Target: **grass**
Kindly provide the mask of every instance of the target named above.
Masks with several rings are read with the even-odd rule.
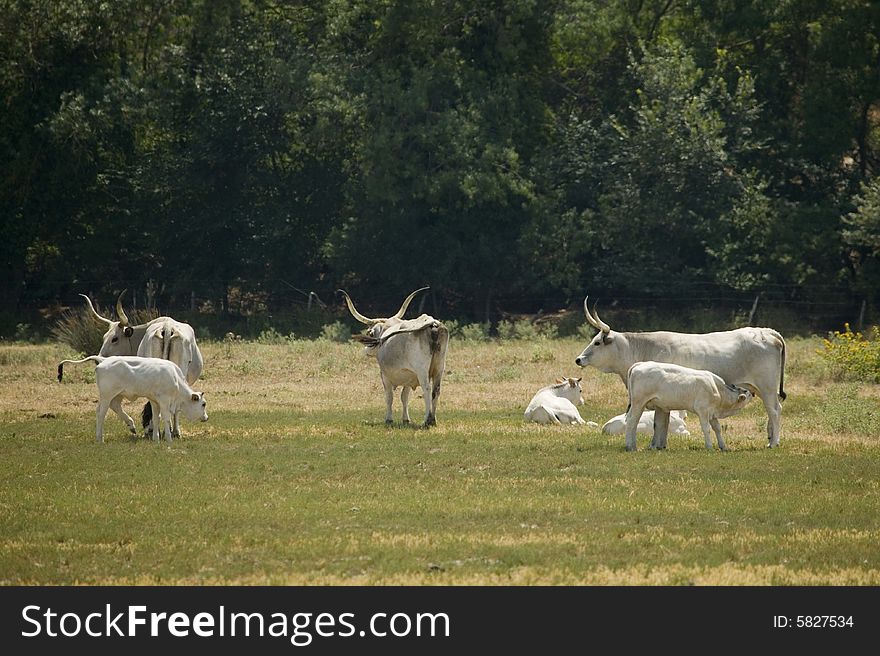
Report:
[[[183,425],[184,438],[169,445],[129,439],[121,421],[108,414],[103,446],[94,442],[94,365],[67,366],[63,384],[55,382],[55,364],[72,353],[55,345],[3,345],[0,354],[0,582],[7,584],[777,584],[880,585],[880,388],[835,381],[816,353],[820,340],[790,340],[781,449],[766,450],[765,414],[759,403],[722,423],[731,453],[706,452],[696,417],[688,417],[691,438],[670,436],[667,452],[651,452],[643,435],[636,454],[623,451],[623,438],[584,427],[553,427],[522,423],[522,412],[535,391],[561,375],[584,374],[584,418],[600,423],[626,409],[625,389],[618,378],[573,365],[583,340],[452,342],[436,429],[383,426],[384,402],[376,364],[355,345],[321,340],[271,344],[215,342],[203,345],[207,370],[198,387],[208,393],[210,422]],[[410,402],[413,419],[424,416],[419,395]]]

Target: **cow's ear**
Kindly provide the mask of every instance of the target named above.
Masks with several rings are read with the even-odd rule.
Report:
[[[197,393],[192,393],[191,398],[192,401],[199,401],[200,399],[200,395]]]
[[[738,399],[740,402],[744,401],[748,399],[748,394],[746,393],[740,393]]]
[[[614,337],[609,334],[603,334],[603,339],[602,337],[603,344],[609,344],[613,341]]]
[[[557,378],[556,380],[556,384],[561,384],[565,383],[565,379],[563,378]]]
[[[123,331],[125,336],[130,338],[133,334],[133,328],[130,326],[126,326]]]

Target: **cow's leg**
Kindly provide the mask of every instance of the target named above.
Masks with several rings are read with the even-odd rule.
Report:
[[[165,440],[170,443],[172,440],[172,418],[176,412],[167,406],[160,406],[160,413],[164,429]]]
[[[727,451],[726,445],[721,435],[721,428],[720,423],[717,418],[712,418],[710,421],[711,426],[715,433],[719,449],[723,451]]]
[[[710,423],[708,419],[703,415],[699,415],[701,425],[704,436],[705,447],[710,450],[713,448],[710,431]]]
[[[669,427],[670,415],[669,411],[655,410],[654,416],[653,433],[653,437],[649,448],[656,449],[667,449],[667,444],[668,433]]]
[[[179,416],[179,410],[174,412],[172,416],[172,436],[176,439],[180,439]]]
[[[144,431],[144,436],[145,438],[149,437],[152,432],[154,419],[158,414],[158,405],[149,400],[144,406],[142,414],[142,424]],[[154,421],[158,421],[157,417]]]
[[[419,383],[423,391],[423,395],[425,403],[425,418],[424,427],[427,427],[436,425],[436,420],[434,412],[433,399],[433,394],[428,390],[431,390],[430,383],[430,379],[427,372],[425,372],[419,376]]]
[[[631,404],[626,412],[625,427],[625,442],[627,451],[633,451],[637,450],[636,437],[637,429],[639,420],[644,409],[644,406],[637,407]]]
[[[770,391],[762,392],[761,397],[768,415],[767,431],[768,435],[768,448],[777,447],[779,443],[781,428],[781,415],[782,407],[775,389],[771,389]]]
[[[555,425],[560,425],[562,423],[557,415],[553,410],[553,409],[546,406],[541,406],[547,415],[551,423]]]
[[[123,421],[128,426],[129,430],[133,435],[137,436],[137,430],[133,418],[126,413],[122,407],[122,396],[117,396],[109,403],[109,408],[113,410]]]
[[[96,414],[96,441],[103,444],[103,428],[105,417],[111,403],[102,397],[98,402]]]
[[[381,377],[385,393],[386,407],[385,424],[393,424],[393,419],[392,410],[394,387],[384,374]]]
[[[409,415],[408,408],[408,404],[412,388],[403,384],[400,397],[402,406],[402,422],[405,424],[409,424],[411,420]]]

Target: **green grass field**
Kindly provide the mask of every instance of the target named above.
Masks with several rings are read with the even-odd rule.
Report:
[[[765,414],[759,401],[722,423],[731,452],[705,451],[697,417],[688,417],[691,438],[670,437],[668,451],[648,451],[649,437],[640,436],[638,453],[625,453],[623,436],[603,436],[596,428],[525,425],[521,414],[534,392],[560,375],[581,375],[573,360],[584,345],[579,338],[532,342],[451,343],[436,429],[383,426],[384,402],[377,367],[356,344],[298,341],[283,346],[217,342],[203,345],[207,371],[197,387],[207,392],[209,423],[183,424],[184,438],[171,444],[129,439],[125,426],[109,412],[103,446],[94,441],[96,389],[92,364],[66,367],[64,383],[55,381],[57,360],[74,355],[58,345],[0,345],[0,583],[7,584],[863,584],[880,585],[880,387],[834,381],[815,352],[821,341],[790,339],[781,448],[766,450]],[[619,378],[585,369],[583,418],[600,423],[626,409],[626,393]],[[413,395],[410,414],[420,421],[424,408],[420,395]],[[141,404],[125,404],[133,415]]]

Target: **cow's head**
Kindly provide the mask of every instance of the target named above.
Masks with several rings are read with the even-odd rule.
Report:
[[[558,395],[567,399],[576,405],[584,405],[584,400],[582,395],[581,378],[577,378],[561,377],[556,380],[556,389]]]
[[[123,290],[116,301],[116,309],[119,320],[113,321],[98,314],[88,296],[80,294],[86,301],[94,316],[100,321],[108,324],[108,329],[104,336],[99,355],[104,357],[115,356],[136,355],[140,340],[135,339],[135,330],[141,326],[132,326],[122,307],[122,299],[127,290]]]
[[[192,392],[190,396],[185,402],[181,404],[181,409],[186,417],[191,421],[208,421],[205,397],[203,392]]]
[[[603,371],[615,371],[619,368],[616,364],[618,347],[618,336],[611,330],[610,326],[599,318],[595,304],[592,315],[589,309],[587,296],[584,302],[584,310],[588,323],[599,331],[592,339],[575,361],[578,366],[583,367],[591,365]]]
[[[408,307],[415,295],[422,291],[429,289],[429,287],[424,287],[414,291],[407,296],[397,313],[391,317],[383,318],[369,318],[361,314],[355,307],[353,302],[345,290],[337,290],[344,295],[347,305],[353,317],[362,323],[368,326],[367,335],[371,338],[378,340],[388,328],[401,322]],[[378,345],[367,345],[364,352],[369,355],[375,355]]]
[[[726,383],[724,395],[723,399],[726,407],[722,416],[729,416],[738,412],[754,398],[754,394],[748,389],[732,384]]]

